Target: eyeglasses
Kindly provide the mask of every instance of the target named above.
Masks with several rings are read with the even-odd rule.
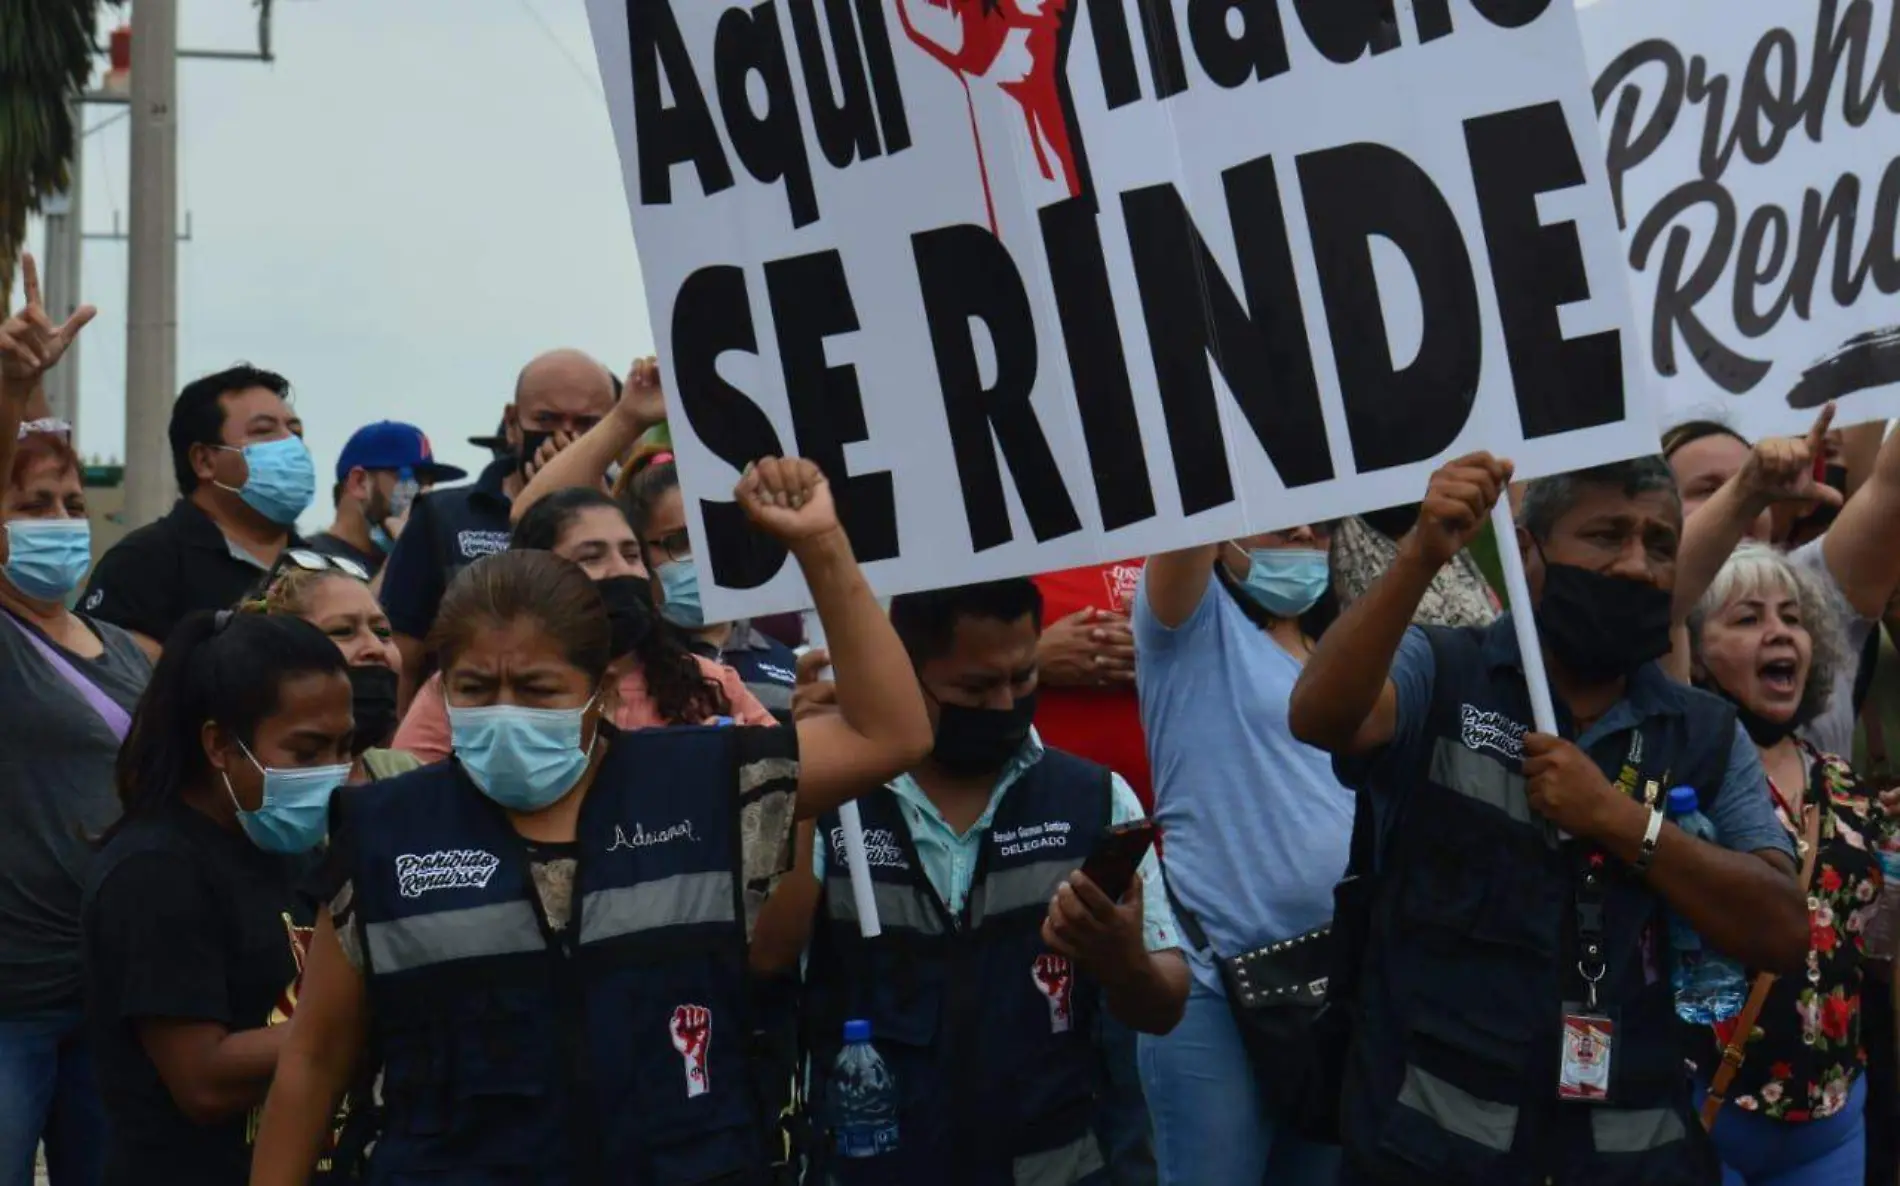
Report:
[[[693,555],[690,537],[687,531],[683,529],[649,541],[646,546],[651,550],[669,561],[682,563],[690,561]]]
[[[331,556],[305,549],[291,549],[284,552],[276,568],[280,574],[286,565],[291,565],[308,572],[336,571],[366,583],[371,580],[371,575],[363,565],[351,559]]]

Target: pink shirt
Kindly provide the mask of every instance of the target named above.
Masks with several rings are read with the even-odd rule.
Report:
[[[451,754],[451,733],[439,672],[419,688],[391,747],[411,753],[425,765],[445,760]],[[731,668],[694,654],[703,674],[718,684],[731,706],[734,723],[741,725],[773,725],[777,723]],[[654,702],[647,692],[643,671],[636,665],[622,676],[618,686],[619,703],[613,721],[622,730],[662,727],[670,723],[660,717]]]

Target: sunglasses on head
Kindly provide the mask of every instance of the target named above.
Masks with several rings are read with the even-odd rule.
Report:
[[[306,549],[290,549],[283,554],[273,575],[281,574],[287,567],[293,566],[302,570],[312,572],[335,571],[366,583],[371,580],[371,575],[365,567],[356,561],[346,558],[330,556]]]

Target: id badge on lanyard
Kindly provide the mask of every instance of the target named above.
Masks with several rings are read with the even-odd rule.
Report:
[[[1576,970],[1584,986],[1584,1001],[1563,1004],[1557,1098],[1566,1102],[1604,1103],[1610,1100],[1617,1027],[1615,1018],[1599,999],[1599,986],[1607,971],[1605,923],[1607,860],[1603,853],[1578,846],[1574,886],[1578,959]],[[1632,730],[1629,752],[1616,783],[1621,793],[1632,794],[1638,782],[1643,754],[1643,734],[1639,728]],[[1645,799],[1659,797],[1659,784],[1652,779],[1645,788]]]

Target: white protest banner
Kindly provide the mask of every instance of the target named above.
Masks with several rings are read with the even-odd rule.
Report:
[[[1568,0],[1413,0],[1396,10],[1376,0],[593,0],[589,7],[666,381],[706,613],[714,620],[803,604],[804,593],[784,555],[747,532],[729,490],[750,458],[795,451],[827,470],[858,554],[882,594],[1041,571],[1172,548],[1417,500],[1439,459],[1481,447],[1512,457],[1531,476],[1655,450],[1655,416],[1623,339],[1630,325],[1628,291],[1574,12]]]
[[[1627,238],[1641,355],[1663,395],[1665,422],[1716,415],[1750,436],[1804,432],[1825,402],[1839,399],[1844,423],[1900,413],[1900,150],[1900,22],[1894,0],[1597,0],[1578,11],[1593,71],[1609,176]]]

